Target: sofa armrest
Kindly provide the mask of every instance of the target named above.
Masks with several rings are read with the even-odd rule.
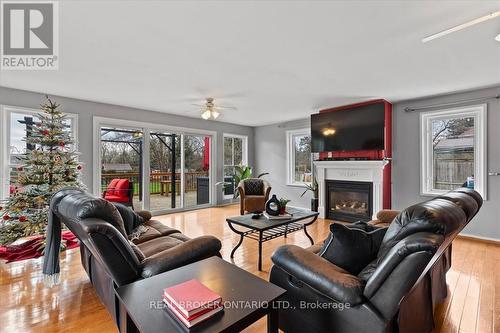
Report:
[[[139,261],[127,239],[113,226],[110,223],[98,218],[86,218],[79,223],[77,228],[71,228],[72,224],[69,223],[70,230],[77,233],[78,237],[99,261],[107,268],[113,279],[119,285],[123,285],[132,282],[139,276],[141,269]]]
[[[274,253],[271,258],[274,264],[295,278],[299,280],[323,295],[335,301],[354,305],[362,303],[364,298],[363,296],[364,282],[357,277],[351,274],[321,257],[307,250],[294,245],[285,245],[278,248]]]
[[[195,262],[209,257],[218,255],[221,248],[221,244],[220,240],[212,236],[202,236],[187,241],[174,247],[155,254],[147,258],[142,262],[143,266],[142,276],[145,278],[150,277],[163,272]]]
[[[386,209],[380,211],[376,214],[377,220],[382,221],[380,222],[390,224],[394,219],[400,212],[401,211],[391,210]]]

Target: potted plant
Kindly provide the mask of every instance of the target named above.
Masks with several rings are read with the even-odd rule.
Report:
[[[224,192],[225,187],[228,186],[237,186],[240,182],[241,181],[252,177],[252,168],[248,166],[236,166],[235,168],[235,172],[233,176],[233,182],[227,182],[223,181],[221,182],[217,182],[215,185],[217,186],[222,185],[222,189]],[[239,191],[234,191],[233,198],[234,199],[238,198],[239,196]],[[257,178],[260,178],[264,176],[270,174],[266,172],[258,175]]]
[[[311,200],[311,210],[316,212],[318,211],[318,207],[319,199],[318,200],[319,195],[319,191],[318,184],[315,178],[313,178],[313,181],[309,184],[304,184],[306,189],[305,190],[301,195],[302,198],[308,191],[312,192],[313,196]]]
[[[286,212],[286,206],[291,200],[284,198],[280,198],[279,201],[279,213],[280,215],[284,215]]]

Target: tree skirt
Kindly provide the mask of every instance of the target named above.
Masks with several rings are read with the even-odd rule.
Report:
[[[0,259],[4,259],[7,260],[7,263],[17,261],[34,258],[37,258],[43,255],[43,241],[44,237],[40,235],[41,236],[35,236],[27,237],[10,245],[6,246],[0,246]],[[62,242],[65,246],[66,249],[71,249],[79,246],[79,242],[78,240],[71,231],[63,231],[61,235],[62,235]]]

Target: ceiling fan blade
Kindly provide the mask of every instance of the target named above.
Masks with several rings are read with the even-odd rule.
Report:
[[[237,110],[237,107],[231,106],[215,105],[215,108],[229,110]]]

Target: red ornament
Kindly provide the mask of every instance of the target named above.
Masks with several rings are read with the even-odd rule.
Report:
[[[60,141],[59,144],[59,146],[64,147],[65,146],[65,142],[64,141]]]
[[[82,165],[78,165],[77,168],[77,170],[82,170],[83,166],[82,168]]]
[[[20,166],[16,169],[19,171],[23,171],[23,167],[21,166]]]
[[[21,215],[20,217],[19,215],[19,220],[20,222],[24,222],[27,221],[27,217],[23,215]]]
[[[42,134],[45,136],[49,135],[49,131],[46,129],[42,131]]]
[[[7,221],[8,220],[10,219],[10,216],[6,214],[4,215],[3,216],[3,220]]]

